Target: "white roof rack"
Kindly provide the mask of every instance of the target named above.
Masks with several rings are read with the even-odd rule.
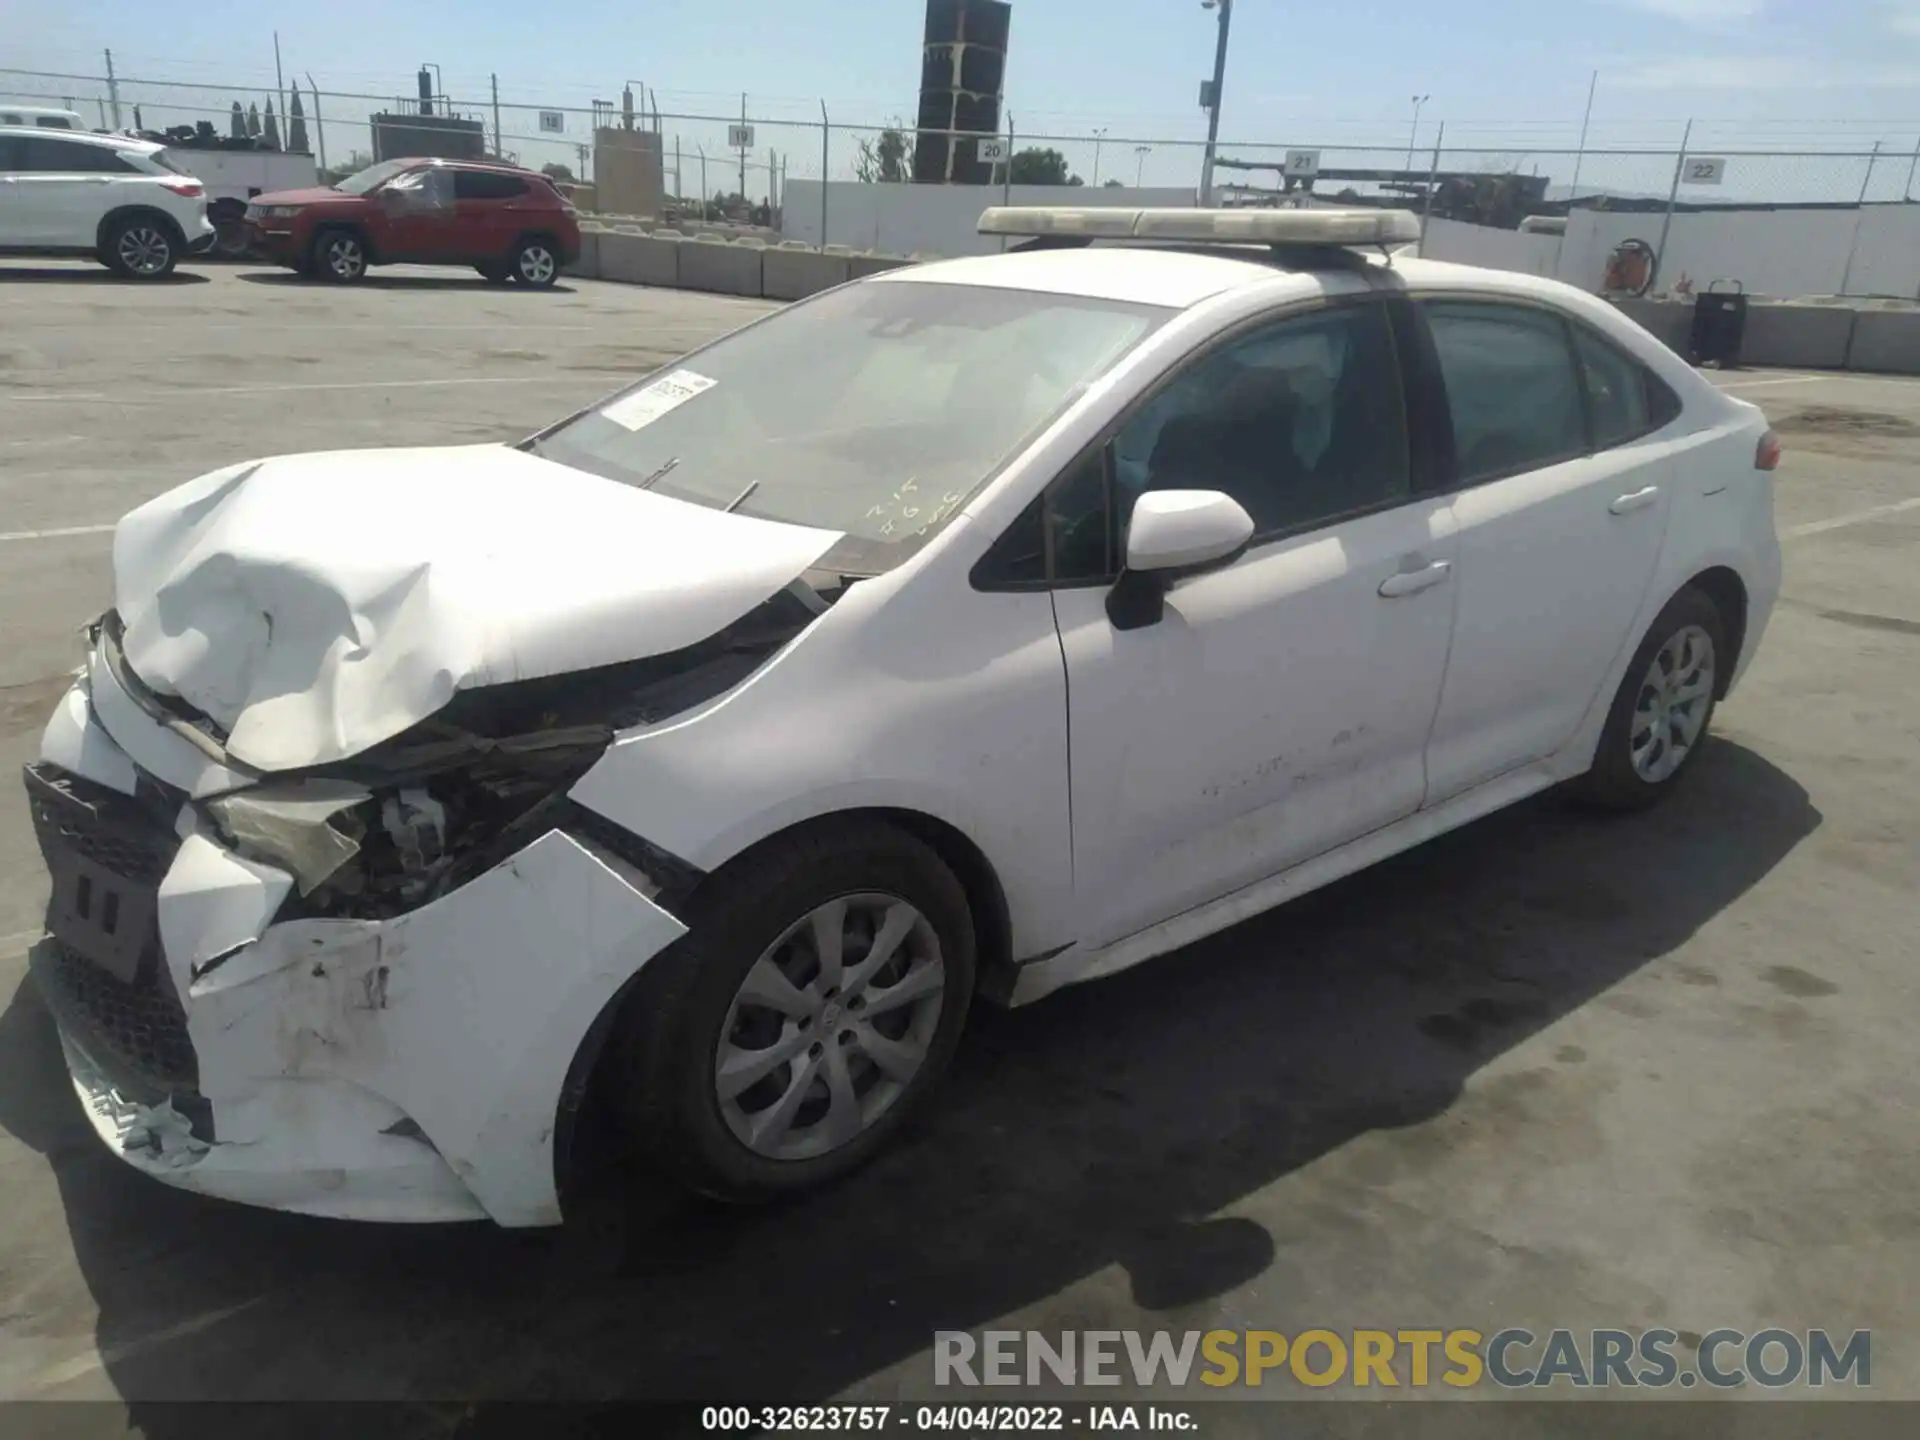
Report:
[[[1364,208],[1284,209],[1231,209],[1044,206],[1040,207],[989,207],[979,219],[979,234],[1070,239],[1123,239],[1195,243],[1345,246],[1403,245],[1420,240],[1420,218],[1407,210]]]

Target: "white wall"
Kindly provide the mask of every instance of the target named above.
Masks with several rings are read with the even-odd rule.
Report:
[[[881,184],[836,181],[827,183],[827,236],[821,236],[821,182],[794,178],[783,190],[783,237],[815,245],[829,243],[892,254],[949,257],[997,252],[1002,248],[998,238],[978,236],[976,229],[982,210],[995,205],[1192,206],[1196,197],[1191,189],[1076,187],[1016,184],[1008,195],[1000,186]]]
[[[1429,218],[1419,252],[1425,258],[1521,272],[1553,278],[1560,249],[1560,236],[1525,233],[1438,218]]]

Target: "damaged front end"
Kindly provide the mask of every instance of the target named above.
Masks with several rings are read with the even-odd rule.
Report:
[[[578,804],[568,793],[621,732],[684,715],[732,690],[810,625],[828,603],[799,580],[712,637],[673,653],[568,674],[461,690],[437,713],[347,760],[266,775],[234,760],[214,722],[143,684],[125,663],[116,614],[95,626],[92,664],[49,725],[41,759],[25,773],[36,829],[53,881],[47,936],[32,964],[59,1027],[77,1089],[101,1136],[158,1178],[230,1198],[320,1214],[391,1219],[493,1218],[508,1225],[558,1220],[553,1150],[557,1111],[582,1039],[639,966],[685,931],[674,915],[701,876],[693,867]],[[205,768],[196,772],[177,758],[189,748]]]

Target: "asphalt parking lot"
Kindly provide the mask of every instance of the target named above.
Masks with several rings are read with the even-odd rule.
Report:
[[[907,1145],[832,1193],[761,1215],[648,1204],[563,1237],[330,1224],[205,1201],[152,1184],[102,1151],[68,1090],[50,1023],[23,975],[46,890],[22,802],[0,806],[0,1398],[118,1399],[147,1434],[185,1433],[155,1401],[174,1399],[929,1399],[935,1329],[1675,1328],[1689,1344],[1716,1327],[1873,1330],[1873,1395],[1920,1400],[1920,981],[1915,978],[1920,786],[1920,389],[1914,381],[1743,372],[1718,378],[1772,414],[1789,450],[1778,484],[1787,591],[1746,685],[1727,705],[1683,801],[1644,817],[1596,822],[1544,797],[1135,972],[975,1024],[943,1102]],[[133,504],[219,464],[286,450],[516,439],[764,306],[573,280],[551,295],[502,291],[448,272],[398,272],[337,292],[237,268],[135,289],[81,267],[0,267],[0,772],[24,763],[79,651],[75,628],[110,603],[108,526]],[[1265,1431],[1242,1412],[1216,1433]]]

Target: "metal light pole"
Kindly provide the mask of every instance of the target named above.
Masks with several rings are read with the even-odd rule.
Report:
[[[1092,185],[1097,188],[1100,184],[1101,150],[1104,137],[1107,132],[1107,127],[1100,127],[1093,131],[1095,146],[1092,180]]]
[[[1144,162],[1145,158],[1151,151],[1151,146],[1139,145],[1134,148],[1137,159],[1136,174],[1136,189],[1142,188]]]
[[[1410,170],[1412,158],[1417,141],[1417,130],[1420,111],[1430,98],[1430,95],[1416,95],[1411,98],[1413,117],[1406,159],[1403,169]]]
[[[1598,69],[1592,74],[1586,108],[1581,129],[1572,180],[1570,184],[1568,198],[1570,203],[1577,198],[1579,180],[1583,165],[1595,95],[1597,89]]]
[[[1218,9],[1218,35],[1214,71],[1206,96],[1209,119],[1200,190],[1200,203],[1203,207],[1212,205],[1213,177],[1221,108],[1222,94],[1229,41],[1232,0],[1201,0],[1202,9]]]

